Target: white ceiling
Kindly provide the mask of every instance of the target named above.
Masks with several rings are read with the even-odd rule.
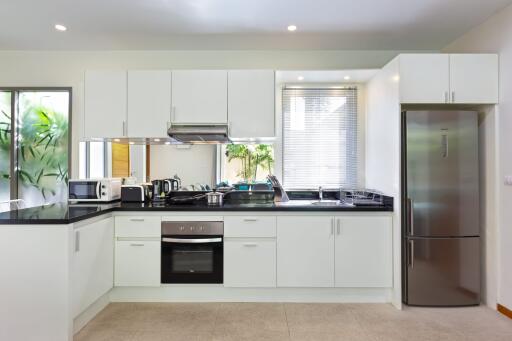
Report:
[[[381,49],[389,50],[440,49],[453,40],[497,11],[510,4],[511,0],[249,0],[0,0],[0,49],[68,49],[72,50],[113,49],[277,49]],[[57,22],[68,26],[68,32],[56,32],[53,27]],[[291,24],[297,25],[297,32],[287,32],[286,27]]]
[[[347,84],[354,83],[367,83],[378,71],[378,69],[363,69],[359,70],[329,70],[319,71],[315,70],[307,71],[303,70],[291,71],[276,71],[276,83],[281,84],[291,84],[299,86],[302,84],[315,83],[343,83]]]

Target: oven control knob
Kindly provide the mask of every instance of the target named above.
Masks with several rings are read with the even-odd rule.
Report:
[[[194,230],[194,226],[190,226],[190,230],[193,231]]]
[[[104,189],[107,187],[104,185],[102,185],[101,188]]]
[[[179,229],[181,230],[179,231],[184,231],[184,227],[182,226],[181,225]]]
[[[102,192],[102,195],[105,196],[107,194],[104,192]]]
[[[204,229],[204,227],[202,226],[200,226],[200,231],[203,231]]]

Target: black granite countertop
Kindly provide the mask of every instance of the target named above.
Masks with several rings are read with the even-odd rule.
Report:
[[[170,212],[202,212],[241,212],[245,211],[252,212],[262,211],[269,212],[285,212],[289,211],[300,212],[368,212],[372,211],[389,212],[393,211],[393,201],[390,197],[383,205],[358,206],[342,205],[313,205],[307,200],[292,200],[286,204],[274,203],[248,203],[234,204],[226,203],[222,206],[209,206],[203,203],[182,205],[163,203],[128,203],[122,202],[77,204],[59,203],[5,212],[0,213],[0,225],[41,224],[69,224],[111,212],[121,211],[126,212],[149,212],[153,211]]]

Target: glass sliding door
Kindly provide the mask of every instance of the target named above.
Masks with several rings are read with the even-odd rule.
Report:
[[[6,91],[0,91],[0,203],[10,200],[11,196],[10,190],[11,184],[10,180],[11,176],[11,152],[12,148],[11,140],[12,124],[11,126],[12,108],[12,92]]]
[[[18,165],[17,169],[18,181],[17,196],[24,201],[26,206],[32,206],[67,200],[67,191],[69,155],[69,139],[70,91],[47,90],[32,91],[18,91],[17,112],[17,155]]]

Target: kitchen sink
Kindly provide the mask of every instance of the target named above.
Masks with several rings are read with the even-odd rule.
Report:
[[[287,202],[284,202],[276,203],[277,206],[318,206],[322,207],[343,206],[352,206],[349,204],[344,203],[337,200],[291,200]]]

